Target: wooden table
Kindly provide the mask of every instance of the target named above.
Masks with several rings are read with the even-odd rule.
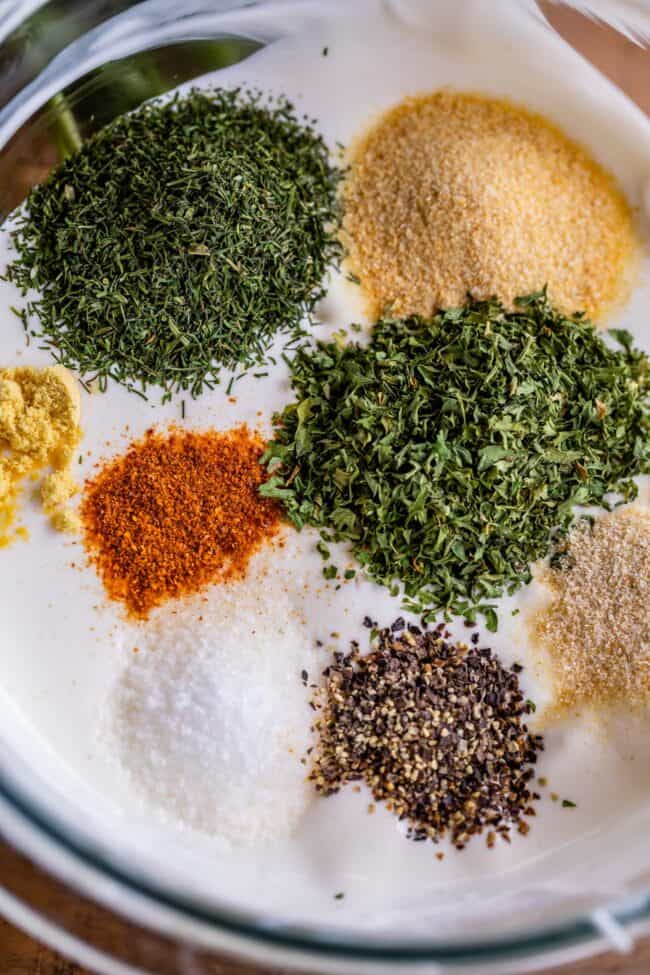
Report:
[[[566,9],[556,9],[550,4],[544,4],[549,17],[563,34],[629,94],[650,114],[650,53],[640,49],[624,39]],[[0,975],[90,975],[86,971],[38,944],[26,935],[0,920]],[[650,975],[650,938],[628,956],[609,954],[584,962],[553,970],[558,975]],[[25,881],[27,897],[30,890],[30,866],[25,860],[0,843],[0,878],[19,872]],[[89,907],[79,900],[75,920],[89,931],[94,931],[105,922],[101,912]],[[271,975],[261,970],[224,962],[213,967],[213,975]],[[34,899],[38,892],[33,889]]]
[[[22,855],[0,841],[0,878],[12,878],[11,891],[44,917],[55,917],[68,930],[88,938],[108,955],[120,951],[119,941],[136,936],[124,928],[124,923],[103,909],[89,904],[74,893],[53,885],[50,879]],[[0,920],[0,975],[95,975],[32,940],[29,936]],[[629,955],[608,954],[586,961],[552,970],[555,975],[647,975],[650,971],[650,938]],[[211,961],[204,968],[210,975],[290,975],[286,973],[253,967],[225,960]],[[179,968],[165,949],[164,962],[151,968],[153,975],[189,975],[195,968]],[[147,958],[146,933],[142,939],[145,943],[138,957]]]
[[[18,930],[0,921],[0,962],[2,975],[92,975],[88,971],[38,944]],[[632,956],[621,956],[612,954],[602,955],[596,959],[554,969],[550,975],[647,975],[650,971],[650,942],[645,942]],[[236,975],[284,975],[279,972],[264,971],[258,968],[246,968],[240,967]],[[228,965],[217,975],[235,975]]]
[[[21,932],[0,921],[0,960],[3,975],[89,975],[88,971],[37,944]],[[604,955],[596,959],[553,970],[551,975],[647,975],[650,970],[650,944],[646,943],[631,956]],[[272,975],[259,969],[248,969],[248,975]],[[229,968],[223,968],[223,975],[231,975]],[[241,975],[246,975],[246,970],[242,968]]]

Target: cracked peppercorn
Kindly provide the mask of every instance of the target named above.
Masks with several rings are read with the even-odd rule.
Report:
[[[530,733],[523,719],[531,710],[519,687],[519,664],[507,671],[489,648],[453,644],[443,626],[432,630],[410,627],[397,634],[392,626],[380,631],[375,649],[364,657],[354,644],[349,655],[336,654],[332,665],[324,671],[325,683],[313,700],[320,713],[313,729],[319,734],[309,777],[321,795],[333,794],[348,782],[365,780],[375,800],[384,801],[389,810],[408,823],[408,837],[416,841],[430,839],[436,842],[448,834],[456,847],[462,850],[472,836],[488,829],[487,846],[492,848],[497,834],[507,841],[513,824],[523,836],[530,828],[522,817],[534,815],[530,786],[538,751],[543,750],[542,737]]]

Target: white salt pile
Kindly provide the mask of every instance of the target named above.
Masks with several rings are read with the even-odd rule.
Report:
[[[109,721],[109,741],[134,788],[150,807],[187,826],[242,844],[260,843],[292,832],[310,798],[301,761],[310,740],[309,693],[301,681],[301,673],[313,659],[313,644],[280,586],[257,574],[242,582],[216,586],[207,592],[160,611],[144,629],[136,654],[132,652],[112,694]]]

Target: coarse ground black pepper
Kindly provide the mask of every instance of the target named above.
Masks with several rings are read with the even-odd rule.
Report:
[[[330,795],[350,781],[365,780],[375,800],[386,802],[387,808],[408,823],[408,837],[419,842],[428,838],[436,842],[448,834],[456,848],[462,849],[471,837],[488,829],[487,846],[493,847],[498,833],[507,841],[513,824],[524,836],[530,828],[523,817],[536,815],[530,803],[539,797],[529,788],[538,751],[543,750],[543,737],[530,733],[523,719],[532,709],[519,688],[519,664],[506,670],[489,648],[452,643],[442,624],[433,629],[403,628],[397,633],[392,625],[380,631],[371,652],[364,656],[355,642],[348,655],[334,654],[334,663],[324,671],[325,683],[316,692],[313,703],[320,714],[314,726],[319,740],[312,754],[310,778],[319,794]]]

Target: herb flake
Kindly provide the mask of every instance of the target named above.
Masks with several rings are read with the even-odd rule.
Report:
[[[431,321],[414,318],[378,322],[369,345],[326,343],[300,348],[291,364],[295,400],[275,420],[275,438],[264,455],[271,477],[261,488],[263,495],[280,499],[295,526],[314,525],[332,541],[348,541],[367,576],[395,590],[400,582],[407,609],[430,614],[441,609],[464,616],[482,611],[491,631],[498,623],[491,601],[531,580],[530,563],[548,553],[554,531],[566,532],[574,519],[574,505],[608,505],[610,491],[629,502],[638,492],[632,476],[650,471],[650,425],[647,357],[625,339],[622,350],[611,350],[584,317],[567,318],[552,308],[543,292],[524,298],[511,313],[493,299],[438,313]]]
[[[38,336],[58,361],[106,388],[109,378],[137,391],[159,384],[168,396],[183,389],[195,397],[218,382],[221,367],[239,371],[263,364],[272,339],[279,330],[294,338],[302,334],[301,321],[323,295],[323,273],[339,259],[337,186],[340,172],[330,164],[327,147],[310,120],[300,119],[286,98],[265,100],[258,92],[219,89],[207,94],[195,90],[163,102],[152,102],[118,118],[89,139],[30,193],[13,237],[18,255],[6,273],[24,292],[33,287],[41,294],[28,306],[39,322]]]

